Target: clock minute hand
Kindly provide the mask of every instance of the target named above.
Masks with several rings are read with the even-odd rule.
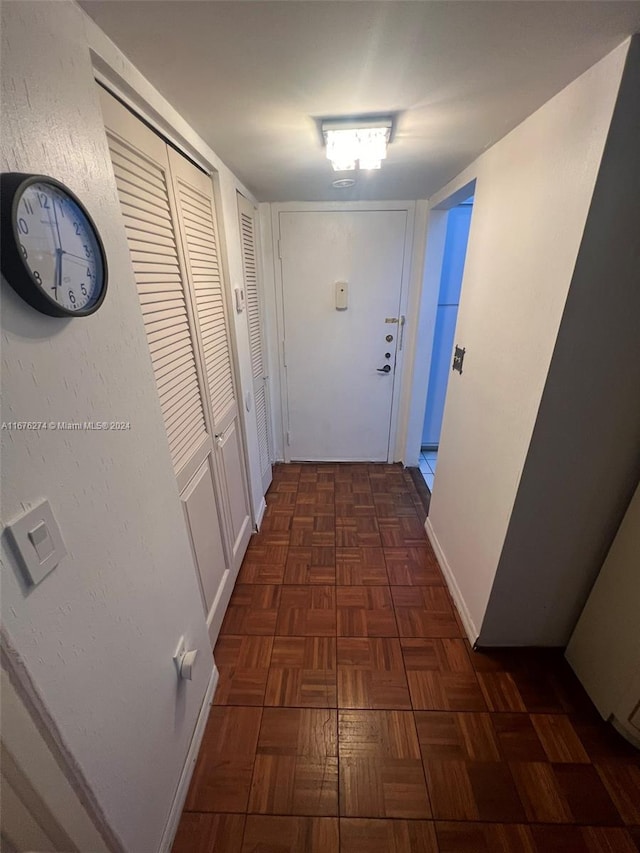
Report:
[[[55,206],[55,198],[52,197],[51,201],[53,210],[54,218],[55,231],[54,238],[54,243],[56,234],[57,236],[57,250],[62,251],[62,243],[60,234],[57,214]]]
[[[74,258],[85,263],[87,262],[87,258],[85,257],[80,256],[70,252],[63,250],[64,254],[71,258]]]

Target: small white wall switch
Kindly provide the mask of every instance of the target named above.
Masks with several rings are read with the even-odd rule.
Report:
[[[48,501],[45,500],[33,509],[27,512],[14,522],[6,526],[7,535],[19,560],[27,582],[31,585],[36,585],[60,563],[67,553],[59,528]]]
[[[335,283],[335,298],[336,310],[346,310],[348,307],[348,283],[344,281],[339,281]]]

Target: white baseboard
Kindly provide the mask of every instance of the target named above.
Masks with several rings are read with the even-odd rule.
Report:
[[[448,587],[459,613],[469,640],[472,646],[476,643],[479,635],[473,620],[464,600],[456,580],[446,558],[431,524],[429,517],[427,517],[424,527],[432,546]]]
[[[224,571],[215,599],[207,616],[207,626],[212,651],[215,646],[231,595],[235,579],[231,580],[231,574],[228,569]]]
[[[158,853],[170,853],[183,809],[191,779],[204,733],[219,676],[218,668],[214,665],[201,707],[181,775],[161,841]]]
[[[265,498],[263,497],[260,505],[256,519],[256,527],[259,532],[267,507]]]

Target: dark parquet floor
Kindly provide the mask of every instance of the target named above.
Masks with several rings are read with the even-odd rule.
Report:
[[[542,650],[472,651],[423,528],[424,509],[410,474],[399,466],[358,464],[314,465],[276,465],[261,532],[253,536],[237,581],[214,654],[221,677],[172,853],[593,853],[638,853],[640,849],[640,755],[600,719],[559,651]]]

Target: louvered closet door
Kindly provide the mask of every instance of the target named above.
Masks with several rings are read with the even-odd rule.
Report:
[[[173,194],[167,144],[107,93],[100,90],[108,141],[133,268],[164,424],[196,565],[211,642],[215,643],[232,585],[229,567],[229,548],[224,546],[225,512],[223,496],[216,482],[215,442],[208,406],[206,382],[198,352],[197,323],[193,311]]]
[[[257,426],[263,492],[266,493],[272,479],[272,473],[269,424],[270,420],[270,410],[262,333],[261,310],[258,284],[257,241],[256,208],[244,197],[238,193],[238,210],[243,263],[245,298],[253,381],[254,408]]]
[[[221,264],[212,180],[175,151],[169,148],[169,158],[187,270],[198,329],[198,337],[216,443],[216,458],[226,497],[225,505],[230,536],[233,566],[239,569],[251,534],[251,518],[241,429],[235,388],[230,337]]]

